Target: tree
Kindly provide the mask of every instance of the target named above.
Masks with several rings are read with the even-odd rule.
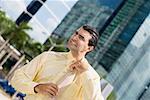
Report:
[[[13,24],[11,28],[6,31],[1,35],[6,39],[8,39],[6,41],[11,43],[9,44],[11,44],[16,48],[21,51],[21,49],[22,51],[27,42],[30,38],[28,34],[27,35],[26,30],[28,30],[33,29],[31,27],[27,25],[28,24],[24,22],[22,23],[18,26],[14,23]]]
[[[44,45],[44,50],[51,50],[59,52],[69,51],[68,50],[66,46],[65,39],[63,38],[61,38],[49,37],[48,40]]]
[[[0,36],[2,34],[11,28],[13,24],[13,20],[12,22],[6,15],[4,11],[0,10]]]
[[[34,39],[31,39],[27,41],[26,45],[23,49],[26,56],[26,58],[30,60],[44,51],[44,46],[38,42],[33,40]]]

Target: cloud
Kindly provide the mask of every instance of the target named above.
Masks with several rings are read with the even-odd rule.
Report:
[[[47,26],[46,27],[51,34],[56,27],[57,27],[58,23],[52,18],[48,18],[47,20],[47,24],[46,22]],[[49,33],[49,35],[50,35],[50,34]]]
[[[8,9],[12,11],[18,11],[18,12],[22,11],[26,8],[25,3],[25,1],[23,0],[2,0],[3,3],[6,9]]]
[[[32,38],[37,41],[41,43],[44,43],[48,36],[45,34],[42,33],[46,33],[44,29],[40,26],[34,18],[29,22],[30,27],[31,25],[33,29],[34,30],[27,31],[27,32],[31,38]]]
[[[6,12],[13,20],[17,20],[15,19],[20,15],[23,10],[25,10],[26,7],[25,2],[24,0],[1,0],[0,3],[0,5],[5,12],[6,10]]]
[[[47,19],[46,24],[44,27],[42,24],[35,18],[37,17],[33,17],[33,18],[29,23],[30,26],[32,26],[33,30],[27,32],[30,36],[30,37],[43,44],[46,40],[51,34],[53,30],[57,27],[57,23],[54,21],[55,20],[51,18]]]
[[[30,23],[30,27],[31,25],[33,29],[32,31],[28,31],[28,33],[30,36],[30,37],[43,44],[46,40],[51,34],[53,31],[57,26],[57,22],[55,22],[55,20],[51,18],[49,18],[48,20],[47,18],[46,25],[47,26],[42,26],[44,25],[40,26],[42,25],[38,22],[36,21],[38,20],[33,19],[28,23]]]

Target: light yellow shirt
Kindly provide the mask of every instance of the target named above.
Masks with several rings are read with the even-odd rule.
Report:
[[[74,73],[69,72],[69,66],[72,62],[74,59],[71,53],[71,52],[64,53],[57,52],[47,51],[34,58],[34,59],[27,64],[20,68],[16,70],[12,79],[11,78],[11,83],[15,88],[17,90],[21,92],[26,94],[26,95],[25,99],[28,100],[103,100],[103,98],[101,94],[100,82],[100,78],[99,76],[94,69],[93,69],[85,58],[82,61],[88,65],[88,70],[79,75],[75,75]],[[54,97],[51,97],[47,95],[34,92],[34,87],[39,84],[42,83],[52,83],[50,82],[57,84],[60,89],[58,96]]]

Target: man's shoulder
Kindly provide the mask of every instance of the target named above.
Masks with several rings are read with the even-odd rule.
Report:
[[[58,58],[61,57],[59,58],[64,57],[67,55],[67,52],[62,52],[50,51],[46,51],[42,53],[49,56],[47,57],[56,57]]]
[[[88,72],[90,76],[90,78],[94,79],[99,78],[100,78],[99,74],[97,73],[95,69],[91,66],[89,66]]]
[[[86,71],[83,73],[84,75],[85,76],[89,79],[100,79],[100,76],[99,75],[92,66],[88,63],[88,67],[87,71]],[[87,62],[88,62],[88,61],[87,60]]]

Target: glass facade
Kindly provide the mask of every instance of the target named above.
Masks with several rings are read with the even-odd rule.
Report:
[[[114,15],[114,18],[110,24],[105,30],[102,34],[101,38],[100,36],[99,44],[96,51],[94,56],[93,63],[97,63],[95,65],[95,69],[98,69],[99,65],[102,65],[107,72],[110,72],[113,67],[112,66],[112,65],[120,56],[124,51],[126,47],[129,43],[132,38],[135,34],[138,29],[148,15],[150,10],[149,7],[149,1],[147,0],[127,0],[123,7],[121,9],[115,17]],[[97,60],[96,62],[94,61]],[[89,58],[91,58],[90,56]]]
[[[149,76],[150,66],[149,62],[150,44],[150,36],[144,43],[142,47],[140,48],[136,48],[134,45],[130,44],[128,46],[124,53],[122,55],[113,66],[114,67],[110,73],[108,74],[107,79],[114,87],[114,89],[117,95],[118,100],[137,100],[138,98],[144,90],[146,86],[150,79]],[[144,98],[143,100],[145,100]]]
[[[150,27],[149,23],[150,23],[149,17],[147,17],[147,18],[136,33],[130,42],[127,47],[117,61],[112,65],[112,69],[110,73],[107,75],[106,79],[114,86],[114,90],[117,95],[117,100],[149,100],[149,98],[148,98],[150,94],[149,89],[147,89],[149,86],[150,80],[149,76],[150,68],[150,62],[149,64],[150,56],[150,35],[148,27]],[[146,5],[149,5],[150,3],[147,2]]]
[[[98,3],[91,0],[87,1],[83,0],[79,0],[81,1],[78,1],[67,15],[58,26],[54,31],[52,34],[53,36],[63,38],[61,37],[65,38],[69,38],[70,36],[74,31],[76,29],[85,24],[88,24],[99,29],[101,27],[102,27],[105,22],[111,14],[112,13],[112,9],[108,8],[109,7],[102,6],[95,4]]]

